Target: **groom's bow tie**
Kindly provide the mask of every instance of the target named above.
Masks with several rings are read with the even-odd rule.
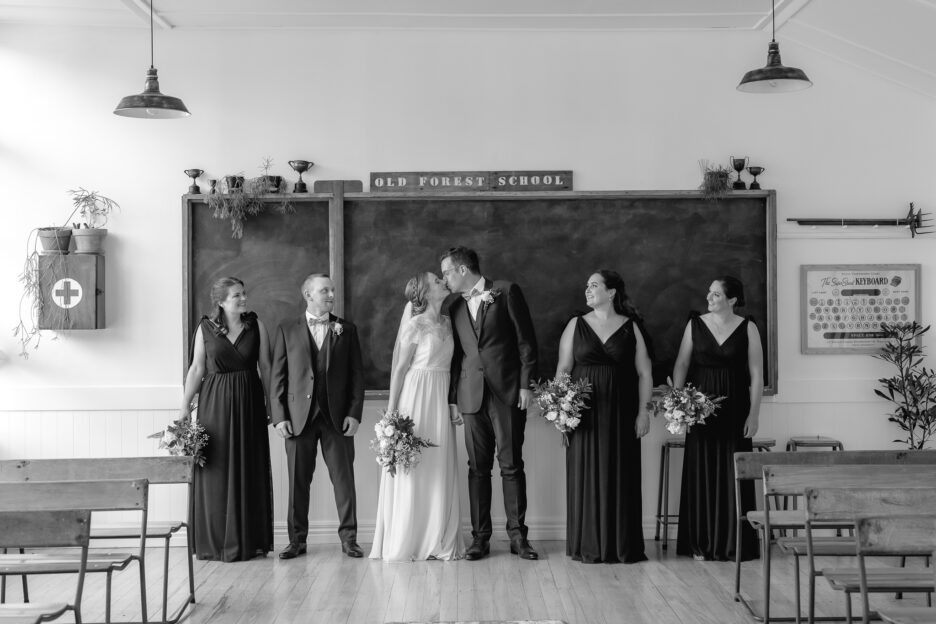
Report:
[[[468,293],[462,293],[463,298],[467,301],[469,301],[473,298],[482,294],[482,292],[475,288],[473,288]]]
[[[329,322],[328,317],[324,317],[319,319],[307,318],[308,325],[311,327],[318,325],[327,325]]]

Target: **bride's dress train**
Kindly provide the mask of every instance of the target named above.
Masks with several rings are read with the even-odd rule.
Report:
[[[448,399],[450,366],[454,345],[449,321],[445,316],[439,324],[418,315],[405,321],[400,334],[401,341],[417,345],[410,367],[404,379],[398,404],[398,411],[413,418],[415,434],[437,445],[422,450],[419,463],[407,473],[399,470],[394,478],[382,469],[374,540],[370,557],[393,561],[423,560],[432,558],[444,560],[460,559],[464,554],[465,544],[460,527],[459,485],[457,459],[455,425],[450,422]]]

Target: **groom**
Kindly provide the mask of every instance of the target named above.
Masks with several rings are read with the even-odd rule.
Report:
[[[537,349],[533,326],[529,311],[519,286],[507,281],[493,281],[482,276],[476,251],[463,247],[454,247],[441,256],[441,272],[446,284],[454,294],[445,302],[454,330],[455,342],[449,400],[456,419],[459,411],[464,419],[466,444],[469,461],[469,489],[473,542],[466,552],[466,560],[478,560],[489,554],[492,531],[491,513],[492,473],[495,450],[500,470],[511,552],[525,559],[535,560],[539,556],[527,540],[527,527],[524,523],[526,507],[526,485],[522,452],[526,410],[531,400],[530,380],[535,376]]]
[[[361,421],[364,393],[362,356],[355,326],[331,313],[336,295],[333,281],[326,274],[311,274],[305,280],[300,290],[307,304],[304,316],[283,322],[276,330],[270,384],[270,399],[272,420],[278,434],[285,439],[289,481],[289,495],[287,525],[290,543],[278,556],[283,559],[291,559],[306,553],[310,491],[319,443],[332,482],[339,516],[339,534],[344,554],[360,559],[364,553],[356,542],[356,499],[353,467],[354,455],[354,436]]]

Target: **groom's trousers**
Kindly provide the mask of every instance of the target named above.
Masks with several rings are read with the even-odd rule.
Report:
[[[526,418],[525,412],[514,406],[506,406],[485,387],[481,408],[477,413],[464,414],[465,438],[469,464],[469,492],[473,537],[477,539],[490,540],[492,533],[491,509],[492,489],[492,470],[495,457],[495,450],[501,476],[509,540],[526,538],[528,529],[525,524],[526,500],[526,484],[522,451]]]
[[[354,455],[354,438],[344,435],[336,430],[330,421],[319,412],[304,428],[299,434],[285,440],[289,479],[289,498],[287,514],[287,526],[290,542],[304,544],[307,540],[309,523],[310,489],[316,465],[317,447],[320,442],[323,455],[333,487],[339,519],[339,535],[341,542],[356,541],[357,524],[356,513],[356,497],[353,467]]]

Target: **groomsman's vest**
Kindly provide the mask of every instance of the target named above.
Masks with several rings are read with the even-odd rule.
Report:
[[[330,422],[331,420],[328,404],[327,391],[327,343],[329,339],[328,332],[325,333],[322,350],[318,348],[312,335],[307,331],[308,338],[310,343],[314,376],[313,393],[313,400],[311,405],[309,422],[313,422],[320,414]]]

